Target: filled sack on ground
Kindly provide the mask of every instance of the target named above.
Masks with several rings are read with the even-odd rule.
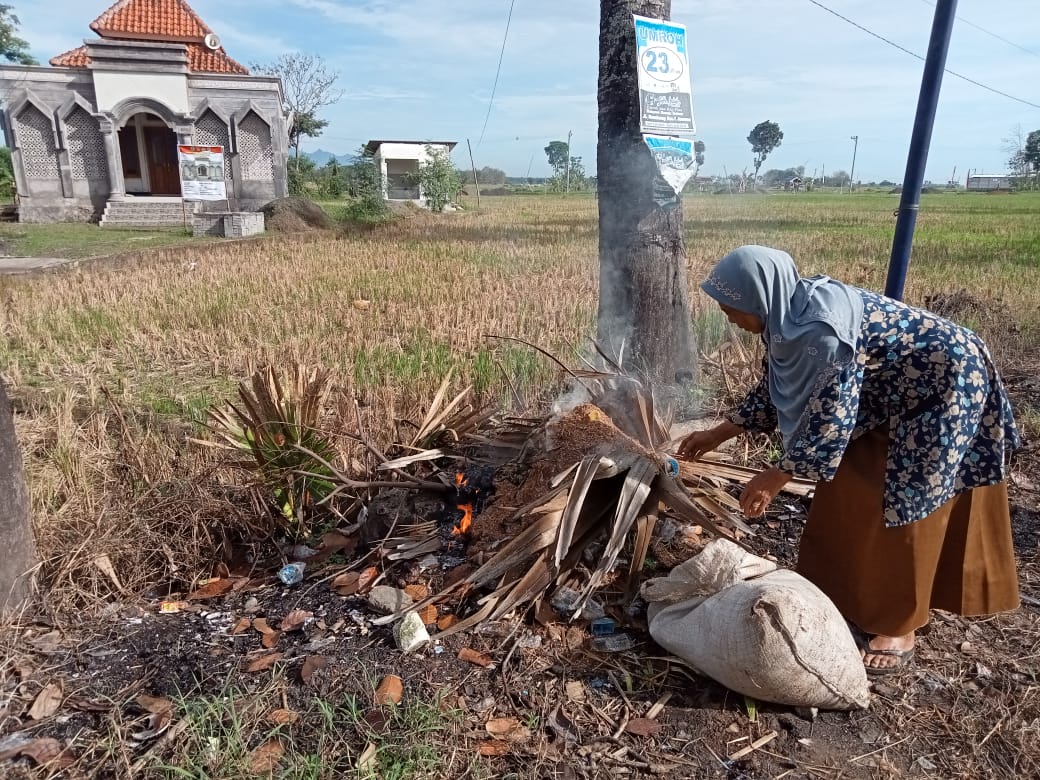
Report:
[[[750,553],[725,538],[711,541],[700,554],[673,569],[667,577],[649,580],[641,593],[648,602],[649,632],[661,646],[712,679],[737,692],[759,700],[788,705],[841,710],[865,708],[869,702],[868,680],[860,653],[845,620],[825,594],[805,578]]]

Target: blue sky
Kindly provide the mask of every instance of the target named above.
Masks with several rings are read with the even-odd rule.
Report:
[[[465,138],[473,140],[477,164],[503,168],[511,175],[545,175],[549,170],[542,147],[573,130],[573,154],[582,156],[590,173],[595,170],[598,4],[592,0],[517,0],[496,97],[482,144],[477,145],[486,114],[510,0],[193,0],[192,6],[222,38],[230,54],[247,65],[294,49],[323,56],[340,73],[344,99],[323,114],[331,122],[324,136],[304,146],[346,154],[371,137],[460,140],[454,159],[465,163]],[[688,25],[698,136],[708,147],[703,174],[751,168],[748,130],[762,120],[778,121],[785,134],[783,144],[766,160],[765,168],[805,165],[808,170],[850,168],[853,135],[858,135],[857,180],[902,179],[923,63],[871,37],[804,0],[673,0],[672,18]],[[960,0],[958,15],[1035,53],[1025,52],[959,21],[955,29],[947,68],[1040,105],[1040,3],[1035,0]],[[1026,132],[1040,128],[1040,111],[946,75],[928,165],[928,179],[945,182],[956,165],[959,180],[969,168],[998,173],[1005,168],[1001,141],[1018,125]],[[22,22],[22,33],[41,62],[90,36],[89,22],[111,4],[108,0],[11,0]],[[930,0],[823,0],[824,4],[914,52],[925,53],[933,9]]]

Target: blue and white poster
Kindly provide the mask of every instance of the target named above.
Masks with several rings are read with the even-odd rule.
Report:
[[[695,155],[693,145],[693,141],[685,139],[644,134],[644,139],[654,158],[661,176],[672,188],[676,195],[680,194],[687,183],[694,175],[696,171]]]
[[[638,80],[640,103],[641,132],[666,135],[691,135],[695,133],[686,29],[685,25],[634,15],[636,39]]]

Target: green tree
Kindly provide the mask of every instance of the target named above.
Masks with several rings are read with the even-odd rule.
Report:
[[[1034,130],[1028,135],[1023,148],[1023,156],[1024,160],[1031,168],[1034,173],[1040,173],[1040,130]]]
[[[565,176],[567,167],[569,149],[566,141],[551,141],[544,149],[550,166],[553,170],[555,176]]]
[[[747,138],[751,145],[754,156],[755,183],[757,183],[758,171],[765,160],[774,149],[781,145],[783,134],[778,124],[767,120],[756,125],[752,130]]]
[[[302,195],[306,192],[308,183],[313,182],[316,165],[309,157],[292,157],[288,162],[287,168],[288,178],[288,187],[290,195]]]
[[[18,17],[14,15],[12,6],[5,4],[0,4],[0,55],[9,62],[25,65],[36,65],[39,63],[28,53],[29,43],[16,35],[20,23]]]
[[[433,211],[438,212],[442,211],[457,198],[464,185],[464,180],[452,163],[447,150],[427,144],[425,148],[427,159],[421,162],[413,179],[420,186],[422,195],[428,207]]]
[[[12,158],[10,149],[5,147],[0,147],[0,200],[8,201],[13,199],[15,192],[15,183]]]
[[[504,185],[506,181],[506,173],[502,170],[496,168],[485,166],[477,171],[477,179],[480,184],[497,185]]]

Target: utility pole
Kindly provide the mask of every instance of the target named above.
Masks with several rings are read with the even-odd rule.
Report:
[[[907,273],[933,126],[948,50],[956,13],[957,0],[937,0],[923,74],[904,178],[885,290],[887,297],[901,299]]]
[[[607,352],[622,359],[622,367],[666,386],[693,378],[696,356],[692,334],[681,199],[664,205],[658,203],[660,175],[655,160],[641,136],[634,15],[669,20],[672,0],[600,0],[597,163],[600,267],[597,342]]]
[[[479,211],[480,205],[480,200],[479,183],[470,141],[467,137],[467,145],[471,162],[472,175],[475,187],[477,208]]]
[[[856,158],[858,147],[858,135],[854,135],[849,138],[854,141],[854,150],[852,160],[850,175],[850,193],[854,190],[854,175]]]
[[[568,131],[567,142],[566,178],[566,192],[569,193],[571,165],[571,145],[572,131]]]

